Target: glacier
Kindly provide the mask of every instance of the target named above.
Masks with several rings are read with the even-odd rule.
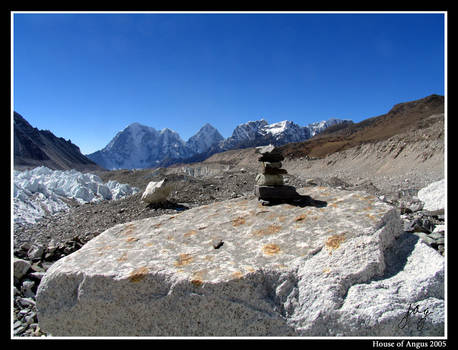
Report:
[[[21,171],[13,170],[13,199],[14,223],[23,224],[34,224],[39,219],[46,215],[52,215],[62,211],[66,211],[70,208],[66,202],[67,199],[73,199],[82,204],[93,202],[98,202],[104,200],[117,200],[137,193],[140,189],[111,180],[106,183],[103,182],[99,176],[89,173],[82,173],[73,169],[64,171],[60,170],[52,170],[46,167],[42,166],[29,170]]]

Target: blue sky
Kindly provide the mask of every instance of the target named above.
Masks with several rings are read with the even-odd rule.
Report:
[[[178,132],[185,141],[209,121],[227,138],[238,124],[263,118],[272,123],[288,119],[302,125],[331,118],[351,119],[356,122],[385,113],[395,104],[421,98],[434,93],[444,95],[444,13],[341,13],[337,14],[287,13],[139,13],[135,14],[107,13],[14,13],[13,24],[13,108],[35,127],[50,130],[56,135],[72,141],[86,154],[102,149],[119,131],[135,121],[161,130],[166,127]]]

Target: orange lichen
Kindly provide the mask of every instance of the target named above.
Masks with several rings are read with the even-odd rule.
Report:
[[[180,266],[184,266],[190,263],[193,259],[191,255],[189,254],[180,254],[176,262],[175,261],[175,266],[179,267]]]
[[[147,274],[149,270],[148,269],[147,267],[141,267],[134,270],[129,274],[129,278],[130,282],[138,282],[142,280]]]
[[[196,230],[191,230],[184,234],[184,237],[189,237],[198,233],[197,232]]]
[[[128,257],[126,252],[124,252],[121,257],[120,256],[117,260],[118,262],[122,262],[126,261]]]
[[[198,287],[202,285],[203,284],[204,276],[206,272],[206,270],[199,270],[201,271],[197,271],[192,274],[192,278],[191,282],[194,286]]]
[[[377,219],[375,215],[371,214],[367,214],[367,217],[371,219],[372,220],[376,220]]]
[[[126,225],[125,230],[121,232],[121,235],[128,235],[132,234],[135,227],[131,222],[130,224]]]
[[[134,242],[140,240],[138,238],[134,237],[130,237],[126,239],[126,242]]]
[[[296,222],[303,221],[306,219],[307,215],[306,214],[302,214],[298,216],[295,218],[295,220]]]
[[[332,254],[332,250],[335,250],[339,248],[341,244],[345,239],[345,233],[338,235],[329,236],[325,243],[325,246],[330,250],[330,254]]]
[[[281,226],[279,225],[272,224],[264,228],[256,230],[252,233],[256,236],[271,235],[277,233],[281,230]]]
[[[241,217],[239,217],[233,220],[232,221],[232,225],[235,227],[245,224],[245,218]]]
[[[198,287],[202,285],[203,283],[203,281],[199,279],[194,279],[190,281],[192,282],[191,283],[196,287]]]
[[[243,277],[243,273],[239,271],[235,271],[231,276],[235,279],[239,279]]]
[[[278,245],[271,243],[266,245],[262,248],[264,254],[269,255],[274,255],[280,252],[280,248]]]

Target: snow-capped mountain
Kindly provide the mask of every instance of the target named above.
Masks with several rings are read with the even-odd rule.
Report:
[[[226,139],[220,143],[219,147],[222,151],[226,150],[249,147],[254,146],[259,146],[258,142],[264,143],[264,138],[261,129],[268,125],[268,121],[262,119],[255,121],[249,121],[245,123],[238,125],[234,130],[231,136]]]
[[[331,118],[326,121],[317,122],[309,124],[307,126],[310,132],[310,137],[312,137],[321,132],[327,128],[344,122],[352,122],[349,120],[343,120],[335,118]]]
[[[232,135],[220,144],[222,150],[260,146],[265,145],[270,143],[279,146],[288,143],[305,141],[330,126],[344,122],[342,120],[333,118],[325,121],[314,123],[305,126],[301,126],[291,121],[285,120],[280,122],[269,124],[263,119],[247,122],[236,127]]]
[[[262,128],[261,131],[264,135],[268,135],[275,139],[274,144],[284,144],[292,142],[298,142],[303,141],[311,137],[309,129],[306,127],[302,127],[295,123],[290,121],[285,120],[280,122],[267,125]]]
[[[215,153],[233,149],[237,149],[272,144],[279,146],[288,143],[305,141],[326,128],[343,122],[343,120],[333,118],[326,121],[310,124],[306,126],[301,126],[291,121],[285,120],[280,122],[269,124],[266,120],[262,119],[241,124],[236,127],[230,137],[224,139],[215,127],[207,123],[193,136],[186,142],[182,140],[178,133],[169,129],[158,131],[154,128],[136,123],[131,124],[115,136],[106,147],[101,150],[86,156],[103,167],[109,169],[118,169],[149,168],[169,165],[180,162],[188,162],[201,161]]]
[[[137,123],[132,123],[119,133],[110,141],[106,147],[101,150],[88,155],[87,157],[102,166],[108,169],[119,169],[148,168],[166,164],[170,164],[193,156],[197,154],[205,152],[212,146],[224,139],[221,135],[214,127],[207,123],[193,136],[187,142],[183,141],[178,133],[167,128],[160,131],[148,126]]]
[[[224,137],[220,134],[218,130],[208,123],[206,123],[194,136],[190,137],[186,144],[188,148],[196,154],[203,153],[207,151],[213,146],[224,140]]]
[[[154,167],[164,159],[168,158],[179,159],[187,156],[189,151],[185,143],[176,132],[166,128],[160,131],[150,127],[136,123],[132,123],[119,133],[110,141],[106,147],[101,150],[88,155],[87,156],[98,164],[108,169],[120,169],[125,168],[129,169]]]

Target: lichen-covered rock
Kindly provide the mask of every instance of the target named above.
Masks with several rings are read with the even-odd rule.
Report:
[[[47,270],[38,288],[37,305],[40,328],[55,336],[282,336],[355,334],[358,320],[347,318],[342,310],[353,286],[364,285],[386,277],[385,253],[401,232],[399,213],[396,209],[363,192],[350,192],[317,186],[297,191],[311,197],[308,207],[286,204],[264,207],[253,197],[230,200],[188,210],[179,214],[154,217],[115,226],[105,231],[74,253],[58,261]],[[435,334],[444,329],[440,313],[443,301],[437,293],[429,295],[428,290],[424,293],[403,295],[396,301],[398,307],[390,317],[393,322],[400,322],[409,304],[435,298],[433,303],[429,303],[430,311],[436,313],[435,326],[431,326],[432,318],[427,318],[425,328]],[[362,330],[363,334],[398,336],[415,334],[427,336],[411,327],[375,328],[373,332]],[[424,279],[440,288],[439,274],[428,273]],[[382,310],[376,298],[370,293],[368,299],[359,300]]]

